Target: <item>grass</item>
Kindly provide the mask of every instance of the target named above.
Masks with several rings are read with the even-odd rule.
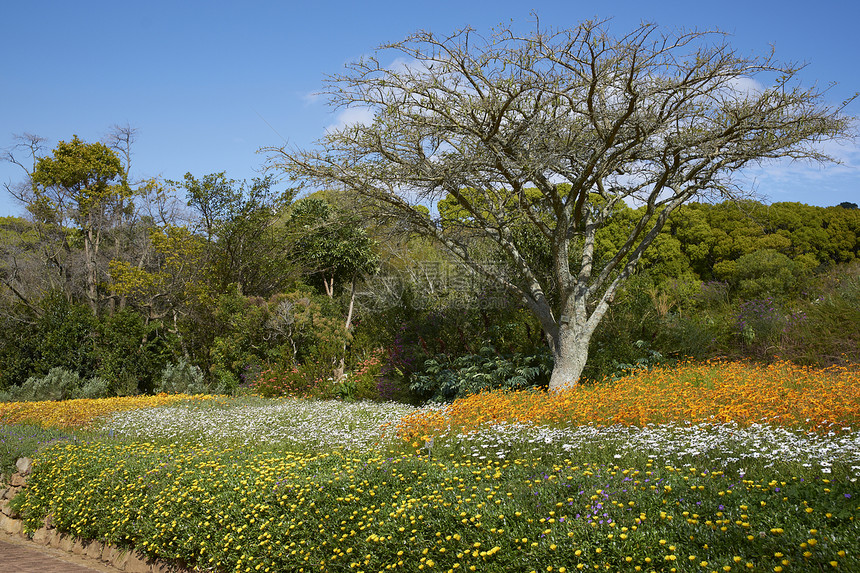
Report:
[[[50,513],[60,530],[127,546],[204,571],[600,571],[781,571],[860,570],[860,487],[860,434],[857,423],[857,375],[847,371],[796,370],[786,365],[763,370],[735,364],[706,364],[641,374],[604,387],[581,388],[564,396],[532,393],[478,395],[445,407],[415,409],[404,405],[220,398],[134,409],[120,407],[63,431],[87,438],[59,442],[39,454],[26,498],[19,503],[31,531]],[[89,410],[91,405],[66,403],[64,411]],[[50,403],[32,407],[49,413]],[[45,432],[30,425],[21,432]]]

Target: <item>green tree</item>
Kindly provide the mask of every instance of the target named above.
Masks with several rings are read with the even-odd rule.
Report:
[[[221,172],[198,179],[187,172],[182,183],[170,182],[184,189],[188,203],[197,217],[197,229],[205,237],[207,248],[207,259],[214,287],[223,293],[231,283],[240,285],[242,292],[249,295],[267,297],[290,286],[296,278],[296,272],[292,267],[288,240],[283,223],[286,209],[295,194],[291,190],[279,191],[274,190],[275,181],[272,177],[258,178],[250,182],[239,182],[227,178],[225,173]]]
[[[290,212],[289,229],[293,238],[291,245],[307,275],[322,281],[325,293],[330,298],[334,298],[336,283],[349,283],[348,304],[343,332],[350,333],[354,316],[357,283],[362,276],[372,274],[376,270],[379,258],[375,249],[375,243],[368,235],[358,218],[334,207],[323,198],[308,197],[296,202]],[[335,371],[335,379],[341,379],[345,367],[346,341],[344,341],[338,365]]]
[[[324,199],[313,197],[298,200],[290,212],[289,229],[293,239],[291,246],[306,275],[321,282],[326,295],[333,299],[335,292],[335,287],[353,283],[359,276],[373,272],[378,264],[378,256],[375,250],[375,242],[369,237],[360,220],[337,208]]]
[[[326,92],[336,107],[362,106],[374,112],[374,121],[327,132],[315,150],[271,149],[273,164],[309,184],[339,188],[373,201],[381,216],[402,220],[414,230],[435,238],[463,262],[513,292],[538,317],[555,360],[550,388],[576,384],[586,363],[590,338],[619,289],[678,206],[707,191],[730,198],[737,189],[732,174],[750,164],[778,158],[829,160],[813,143],[840,139],[851,131],[852,119],[839,107],[826,106],[821,92],[796,85],[798,68],[769,58],[744,58],[716,36],[697,32],[668,34],[649,24],[615,38],[603,23],[586,22],[574,29],[534,32],[524,37],[506,27],[483,39],[471,29],[443,36],[421,31],[347,67],[347,72],[330,78]],[[597,233],[614,219],[617,206],[626,200],[644,205],[620,247],[603,261],[596,258]],[[524,220],[551,245],[552,267],[548,276],[516,245],[511,228]],[[446,227],[419,212],[417,205],[433,205],[450,194],[468,215],[467,223]],[[513,276],[483,263],[483,243],[473,240],[476,234],[495,244],[515,266]],[[759,90],[741,90],[737,86],[751,78],[771,84]],[[388,58],[405,58],[408,65],[390,66]],[[553,283],[559,295],[554,301],[547,294]],[[532,186],[540,191],[537,198],[525,193]],[[475,189],[483,190],[479,201],[474,200]]]
[[[785,255],[772,249],[762,249],[742,256],[735,261],[722,262],[715,270],[734,287],[737,293],[744,299],[755,299],[770,296],[781,298],[795,292],[804,273],[803,267]]]
[[[94,312],[98,312],[100,299],[98,289],[99,277],[98,268],[98,256],[104,234],[131,206],[128,200],[131,196],[121,161],[114,151],[102,143],[86,143],[74,136],[70,142],[60,142],[50,156],[39,158],[33,175],[34,189],[33,205],[37,206],[43,217],[49,217],[57,224],[71,223],[80,231],[83,244],[85,273],[85,287],[86,299]]]

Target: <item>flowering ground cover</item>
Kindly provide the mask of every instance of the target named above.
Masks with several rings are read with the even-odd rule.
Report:
[[[604,464],[585,461],[578,455],[486,460],[411,454],[264,451],[242,447],[205,447],[183,444],[93,442],[58,445],[41,458],[22,509],[29,529],[36,529],[50,512],[57,527],[83,537],[138,547],[152,555],[215,571],[563,571],[760,571],[857,570],[860,504],[853,481],[766,474],[756,470],[743,477],[703,465],[685,468],[662,464],[654,458],[635,457]]]
[[[328,448],[362,449],[375,445],[380,439],[379,426],[395,423],[403,416],[416,410],[404,404],[360,402],[348,403],[331,400],[321,401],[287,398],[273,400],[247,397],[228,401],[223,399],[206,402],[184,402],[163,407],[121,411],[106,419],[100,428],[114,436],[149,440],[194,441],[201,443],[276,444],[315,449]]]
[[[155,396],[142,396],[95,399],[83,399],[60,401],[22,402],[0,402],[0,424],[13,424],[25,422],[37,424],[45,428],[69,429],[86,427],[98,418],[120,411],[147,408],[189,400],[210,400],[213,396],[196,396],[159,394]]]
[[[825,432],[840,432],[843,427],[860,427],[860,370],[837,367],[818,371],[784,362],[762,367],[738,363],[689,364],[674,368],[659,368],[622,379],[589,386],[581,385],[568,390],[551,394],[531,392],[492,392],[473,395],[442,408],[424,409],[404,418],[394,430],[407,439],[417,436],[435,434],[452,428],[465,432],[501,422],[565,426],[621,424],[643,426],[652,423],[735,423],[741,426],[760,423]]]
[[[642,374],[601,387],[583,388],[559,396],[534,393],[482,394],[447,405],[418,408],[401,405],[245,397],[176,402],[138,409],[117,408],[108,417],[92,418],[85,439],[58,442],[39,453],[28,493],[15,499],[30,530],[37,528],[48,513],[60,530],[131,547],[205,571],[524,571],[651,571],[684,572],[860,570],[860,438],[856,374],[845,370],[818,372],[780,365],[770,369],[710,364]]]

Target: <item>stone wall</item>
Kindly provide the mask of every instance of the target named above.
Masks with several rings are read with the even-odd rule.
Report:
[[[26,487],[27,478],[32,470],[32,460],[28,458],[19,458],[16,463],[17,471],[10,476],[0,474],[0,531],[20,536],[39,544],[54,547],[75,554],[99,560],[121,571],[132,573],[148,573],[191,572],[189,570],[151,559],[138,552],[96,541],[84,540],[60,532],[55,529],[51,515],[47,516],[39,529],[29,534],[24,533],[22,520],[10,507],[10,501]]]

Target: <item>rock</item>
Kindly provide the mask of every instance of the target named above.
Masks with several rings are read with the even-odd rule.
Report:
[[[104,544],[102,552],[99,558],[102,561],[108,563],[112,560],[112,556],[116,549],[113,545],[108,544]]]
[[[3,525],[3,529],[8,533],[16,535],[22,533],[23,529],[22,522],[19,520],[10,518],[4,515],[2,517],[4,521]]]
[[[32,466],[33,460],[27,457],[21,457],[16,462],[16,467],[18,471],[22,476],[26,476],[30,474],[32,470]]]
[[[10,485],[14,487],[22,487],[26,485],[26,478],[18,472],[12,475],[10,482]]]
[[[4,499],[10,500],[14,498],[20,491],[22,487],[11,487],[7,489],[2,497]]]
[[[146,557],[138,552],[134,552],[129,554],[124,570],[128,573],[151,573],[151,569],[150,564]]]
[[[105,545],[98,541],[91,541],[86,547],[85,555],[92,558],[100,559]]]
[[[60,549],[67,552],[71,552],[72,547],[74,543],[74,538],[68,535],[62,535],[59,542],[58,547]]]
[[[151,566],[150,573],[173,573],[177,569],[169,566],[167,564],[159,561],[154,561],[149,565]]]
[[[52,530],[54,529],[54,518],[53,513],[47,514],[43,521],[43,525],[45,529]]]
[[[83,541],[79,539],[75,539],[71,547],[71,552],[76,555],[80,555],[84,554],[86,550],[86,546],[85,546]]]
[[[115,548],[111,551],[111,555],[110,563],[116,568],[121,570],[125,570],[128,560],[130,556],[129,552],[120,550]]]
[[[48,532],[45,528],[40,528],[33,533],[32,540],[33,541],[40,544],[47,544],[48,538]]]
[[[63,535],[58,532],[55,532],[55,535],[49,540],[49,544],[51,547],[58,548],[63,538]]]
[[[10,501],[5,499],[0,501],[0,513],[11,518],[16,519],[20,516],[10,507]]]

